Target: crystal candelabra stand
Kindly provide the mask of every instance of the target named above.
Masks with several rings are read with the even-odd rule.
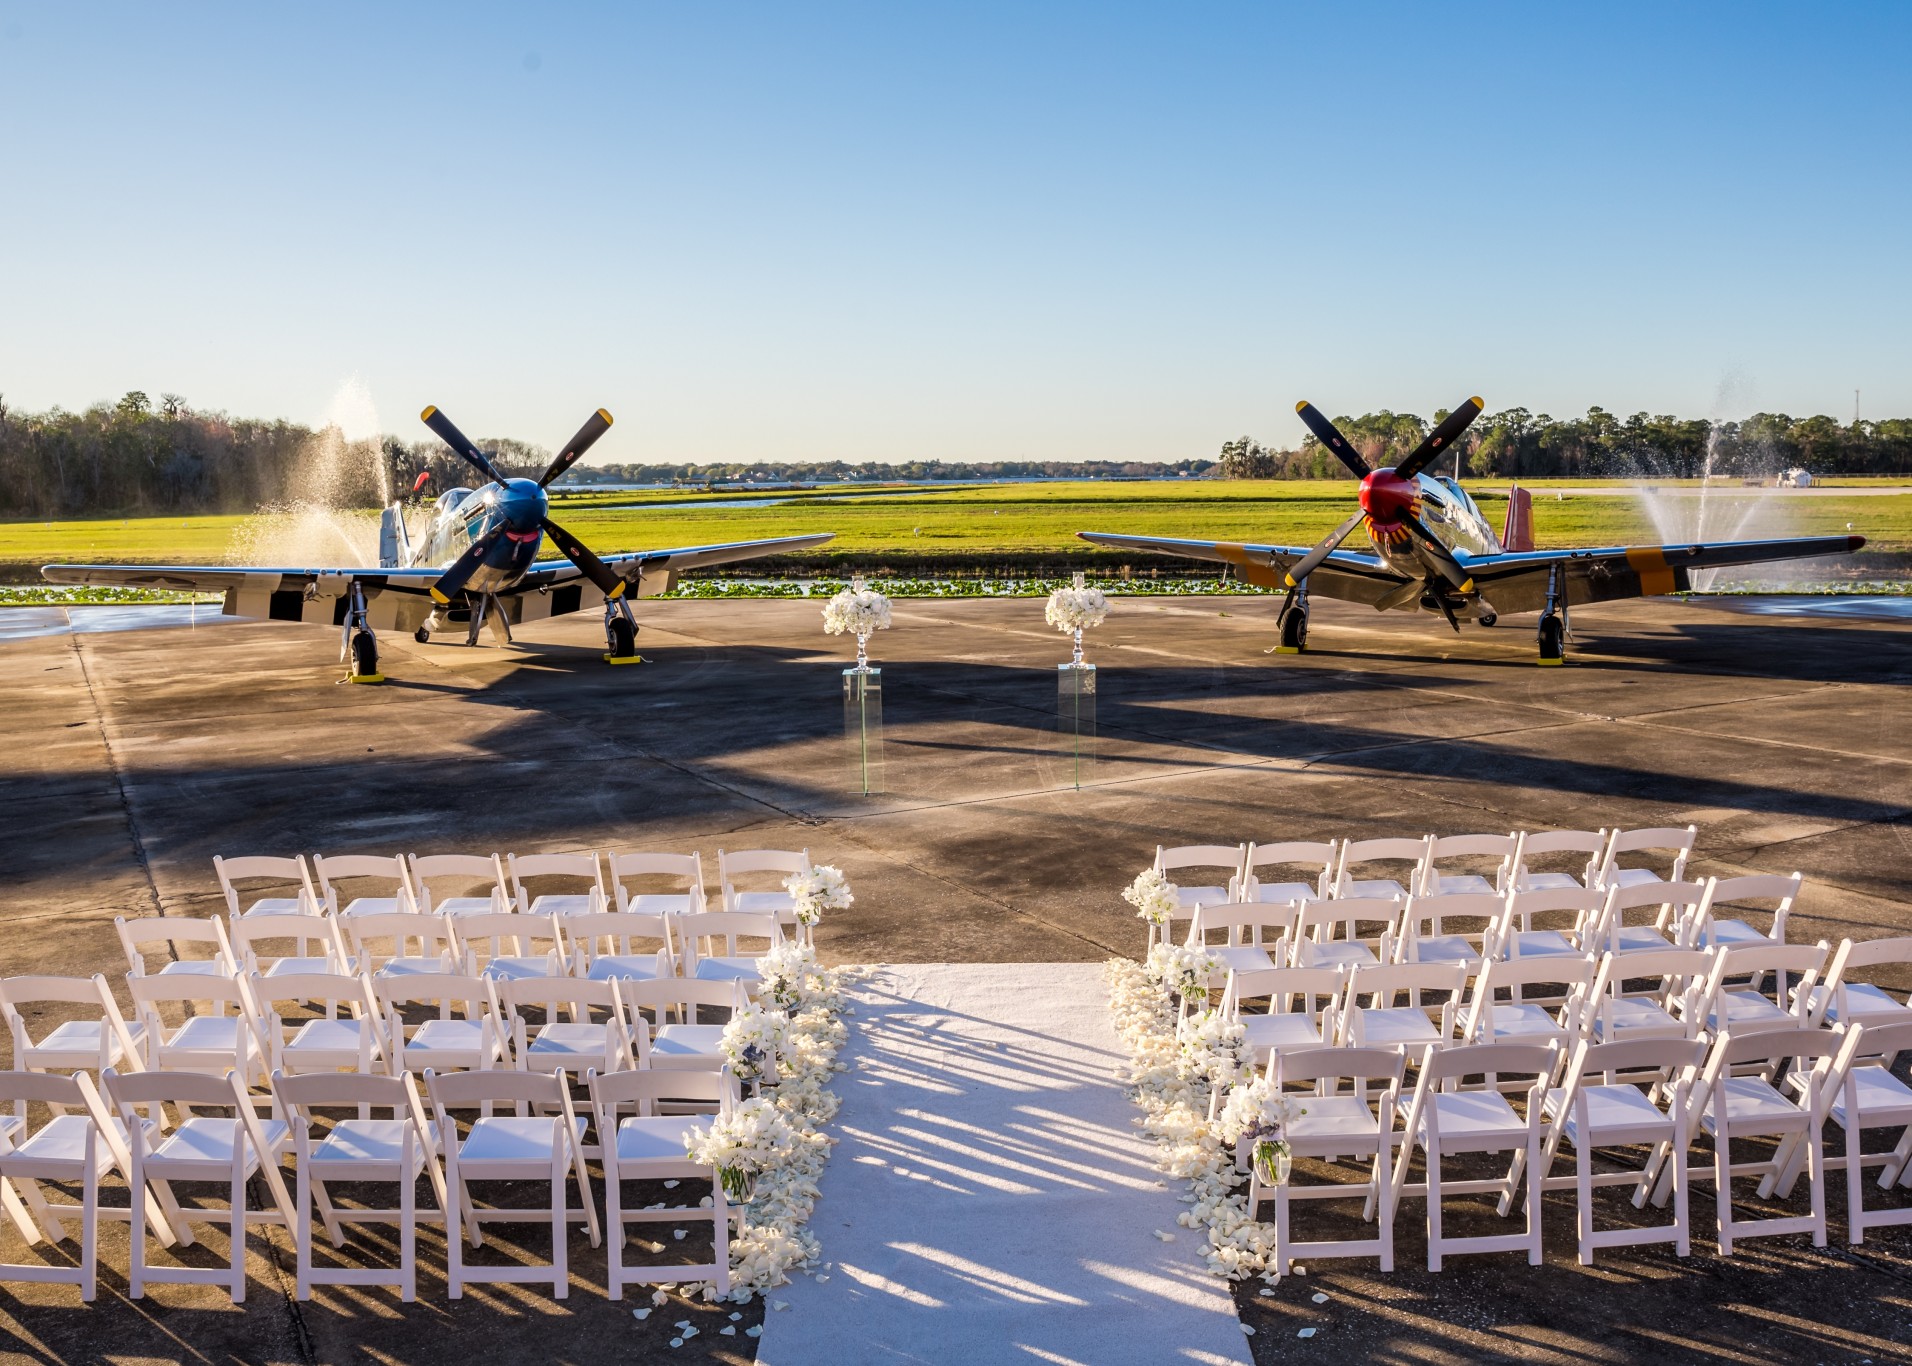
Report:
[[[884,792],[882,700],[882,669],[868,666],[861,646],[864,638],[859,637],[858,666],[843,670],[843,716],[851,769],[850,776],[854,788],[865,796]]]

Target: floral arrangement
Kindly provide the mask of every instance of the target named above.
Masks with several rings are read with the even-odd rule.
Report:
[[[755,962],[761,983],[760,992],[769,998],[778,1011],[789,1013],[800,1010],[809,997],[817,970],[817,963],[814,948],[797,940],[783,940]]]
[[[845,909],[853,904],[854,898],[840,869],[826,865],[812,865],[803,871],[784,879],[783,886],[793,897],[796,917],[802,925],[813,926],[819,922],[824,911]]]
[[[1159,942],[1150,948],[1145,969],[1147,974],[1160,988],[1186,1000],[1206,1002],[1211,975],[1225,971],[1225,963],[1204,946]]]
[[[758,1175],[774,1166],[797,1143],[797,1135],[772,1102],[761,1098],[747,1099],[715,1117],[709,1126],[687,1130],[684,1135],[687,1157],[695,1163],[716,1168],[726,1197],[741,1203],[751,1200]]]
[[[1143,1113],[1139,1126],[1157,1143],[1160,1169],[1170,1177],[1188,1182],[1187,1208],[1176,1218],[1181,1227],[1206,1231],[1205,1257],[1211,1272],[1234,1281],[1256,1276],[1273,1285],[1280,1277],[1275,1262],[1275,1226],[1251,1218],[1246,1198],[1247,1174],[1238,1168],[1233,1147],[1224,1140],[1219,1118],[1210,1118],[1216,1061],[1198,1057],[1178,1031],[1178,1020],[1144,965],[1125,958],[1108,963],[1112,1015],[1129,1057],[1121,1076]]]
[[[826,602],[822,610],[826,633],[832,635],[850,633],[864,638],[880,629],[889,629],[892,624],[891,602],[887,597],[862,585],[859,579],[852,587],[841,590]]]
[[[1074,586],[1058,587],[1049,594],[1045,609],[1045,622],[1063,632],[1073,632],[1100,625],[1109,615],[1109,601],[1101,589],[1084,586],[1079,575]]]
[[[1136,908],[1137,916],[1158,927],[1167,925],[1175,912],[1180,909],[1179,888],[1157,869],[1152,868],[1140,874],[1122,894],[1123,899]]]
[[[1219,1117],[1219,1137],[1230,1146],[1251,1145],[1253,1162],[1261,1179],[1269,1185],[1286,1181],[1292,1155],[1285,1136],[1288,1127],[1307,1110],[1298,1101],[1282,1093],[1266,1075],[1234,1081]]]
[[[720,1038],[719,1047],[740,1080],[746,1083],[760,1081],[774,1074],[778,1058],[788,1039],[789,1017],[780,1010],[767,1010],[755,1004],[747,1004],[733,1013]]]

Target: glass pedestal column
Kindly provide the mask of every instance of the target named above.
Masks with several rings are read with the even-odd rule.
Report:
[[[865,796],[884,793],[882,694],[882,669],[863,666],[843,670],[843,713],[850,781],[853,788]]]
[[[1058,727],[1060,751],[1066,784],[1079,789],[1092,768],[1096,751],[1097,723],[1097,670],[1094,664],[1071,662],[1058,666]]]

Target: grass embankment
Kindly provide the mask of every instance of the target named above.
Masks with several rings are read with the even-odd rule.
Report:
[[[807,563],[824,568],[888,557],[917,574],[935,573],[938,563],[985,568],[989,561],[1109,564],[1134,555],[1095,551],[1073,537],[1078,529],[1299,545],[1314,542],[1353,508],[1354,485],[1347,481],[1188,481],[1169,483],[1082,482],[880,492],[867,490],[756,494],[587,493],[555,499],[554,515],[600,553],[828,531],[838,538]],[[229,563],[251,519],[242,515],[0,522],[0,578],[21,582],[37,580],[37,565],[51,562]],[[1865,558],[1901,558],[1912,549],[1912,493],[1764,492],[1716,486],[1708,497],[1708,538],[1844,534],[1849,525],[1870,539]],[[1644,500],[1628,487],[1591,481],[1535,481],[1536,538],[1543,547],[1651,543],[1660,540]],[[1692,491],[1668,492],[1675,525],[1691,529],[1698,512]],[[1504,507],[1504,483],[1474,489],[1490,522],[1499,523]]]

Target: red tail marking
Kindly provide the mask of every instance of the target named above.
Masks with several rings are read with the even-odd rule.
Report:
[[[1536,550],[1533,535],[1531,493],[1515,484],[1510,488],[1505,523],[1500,539],[1504,550],[1510,552]]]

